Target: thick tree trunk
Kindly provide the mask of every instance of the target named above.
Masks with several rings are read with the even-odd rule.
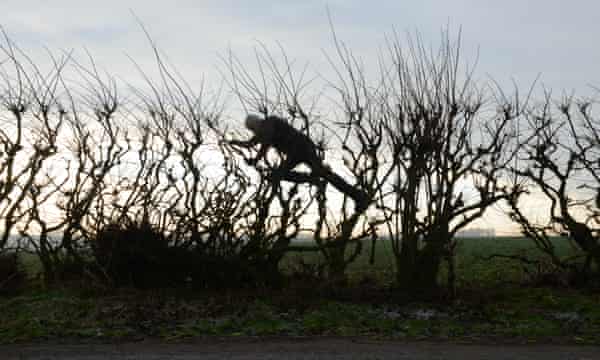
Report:
[[[340,246],[338,247],[334,247],[329,250],[329,255],[327,267],[327,273],[328,279],[331,284],[337,285],[341,285],[345,284],[347,279],[346,274],[345,248],[345,246]]]
[[[445,256],[445,246],[448,238],[444,236],[432,236],[425,240],[425,246],[421,249],[416,249],[417,242],[415,240],[402,243],[402,251],[398,260],[398,266],[397,281],[400,288],[418,297],[436,295],[439,291],[439,286],[438,277],[441,264]]]
[[[439,289],[438,276],[441,263],[444,257],[444,239],[438,238],[434,239],[427,241],[425,246],[419,253],[417,264],[418,269],[416,278],[417,284],[421,284],[419,290],[427,294],[437,292]]]
[[[415,273],[417,272],[418,238],[405,238],[402,240],[400,252],[396,257],[397,269],[396,277],[397,285],[402,288],[411,289],[413,288],[414,284]]]

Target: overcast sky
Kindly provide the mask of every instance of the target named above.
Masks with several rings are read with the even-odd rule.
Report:
[[[225,53],[229,46],[242,58],[251,55],[250,47],[260,41],[270,45],[280,41],[290,55],[318,66],[324,62],[322,51],[332,48],[326,8],[329,7],[337,33],[366,61],[373,61],[385,35],[393,31],[419,30],[426,42],[435,43],[442,28],[449,24],[452,29],[462,27],[465,55],[474,59],[478,47],[480,51],[478,70],[481,77],[489,74],[502,83],[515,79],[524,88],[541,73],[541,83],[558,91],[575,91],[582,94],[590,93],[589,85],[600,85],[600,45],[597,40],[600,33],[600,2],[591,0],[561,1],[557,0],[447,1],[419,0],[370,1],[312,0],[295,1],[275,0],[235,1],[227,0],[165,1],[85,0],[0,0],[0,23],[14,40],[27,51],[34,53],[47,45],[51,50],[89,49],[100,64],[122,75],[130,73],[132,68],[126,54],[143,64],[151,59],[151,53],[131,10],[142,20],[159,46],[182,72],[192,80],[204,74],[209,78],[216,78],[215,65],[220,64],[217,55]]]
[[[333,51],[327,12],[328,7],[337,33],[366,63],[374,62],[386,36],[392,32],[419,31],[425,43],[437,43],[441,29],[449,25],[454,31],[462,27],[463,55],[474,60],[479,50],[478,73],[481,78],[490,76],[503,84],[508,84],[514,79],[521,88],[527,88],[540,73],[540,83],[559,95],[564,91],[586,95],[593,94],[591,86],[600,86],[600,45],[597,40],[600,33],[600,2],[591,0],[561,1],[557,0],[447,1],[438,0],[402,1],[305,0],[301,1],[269,0],[240,1],[222,0],[169,1],[83,0],[0,0],[0,24],[15,42],[35,59],[41,59],[46,47],[53,51],[74,50],[81,54],[87,48],[100,66],[127,80],[136,73],[128,55],[144,66],[150,68],[153,62],[151,50],[132,12],[144,23],[156,43],[183,75],[194,84],[205,75],[210,85],[218,82],[219,54],[225,54],[230,47],[241,59],[252,59],[252,48],[259,41],[275,49],[280,42],[290,56],[311,64],[319,70],[327,66],[322,51]],[[509,226],[500,216],[487,218],[481,225],[498,227]]]

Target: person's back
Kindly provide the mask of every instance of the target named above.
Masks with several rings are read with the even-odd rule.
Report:
[[[272,127],[271,140],[272,146],[284,153],[289,157],[295,158],[307,163],[312,166],[317,166],[320,164],[320,160],[317,154],[315,144],[308,136],[296,129],[281,118],[274,116],[270,116],[264,121],[269,121]],[[300,150],[303,154],[297,154]]]

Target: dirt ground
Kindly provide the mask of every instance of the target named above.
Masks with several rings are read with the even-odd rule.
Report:
[[[460,359],[517,360],[521,359],[558,360],[600,360],[600,346],[575,346],[544,344],[526,345],[459,344],[426,342],[382,341],[354,338],[231,339],[212,338],[181,344],[147,341],[119,344],[36,344],[0,346],[0,359],[84,359],[88,360],[103,359],[178,359],[182,360],[193,359],[350,359],[410,359],[414,360],[429,359]]]

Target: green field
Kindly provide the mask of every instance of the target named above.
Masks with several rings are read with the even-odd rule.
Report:
[[[457,251],[458,296],[453,300],[409,301],[390,286],[393,276],[393,258],[387,241],[378,243],[374,265],[369,264],[369,255],[366,251],[349,268],[350,286],[338,289],[323,289],[318,282],[291,285],[282,289],[210,290],[168,289],[145,291],[130,289],[99,291],[71,284],[47,289],[35,287],[18,296],[0,298],[0,343],[15,343],[37,341],[126,341],[153,338],[175,341],[207,336],[303,336],[310,335],[361,336],[383,338],[473,342],[484,341],[529,343],[536,342],[600,344],[600,292],[593,289],[577,289],[535,284],[528,279],[517,262],[505,259],[485,260],[491,254],[536,254],[530,241],[521,238],[461,239]],[[283,265],[292,270],[300,255],[305,262],[319,263],[319,255],[312,253],[290,254]],[[565,256],[573,255],[574,251],[565,239],[555,239],[557,252]],[[366,278],[380,280],[376,286],[363,283]],[[29,269],[37,268],[34,259],[26,257]]]
[[[495,286],[499,283],[512,282],[518,282],[528,280],[528,276],[524,271],[524,266],[531,271],[536,270],[531,266],[527,266],[515,260],[500,257],[489,259],[492,255],[516,255],[548,262],[530,239],[519,237],[497,237],[493,238],[458,238],[455,259],[458,286]],[[364,277],[374,277],[387,285],[394,281],[394,256],[391,243],[387,240],[380,240],[376,243],[374,263],[370,264],[370,242],[364,243],[362,252],[354,262],[349,265],[348,272],[350,277],[359,280]],[[324,261],[319,253],[290,253],[284,263],[284,267],[294,267],[294,264],[302,261],[321,265]],[[576,256],[578,252],[566,238],[557,237],[552,240],[555,247],[556,254],[562,257]],[[446,267],[444,266],[440,275],[441,282],[445,281]]]

